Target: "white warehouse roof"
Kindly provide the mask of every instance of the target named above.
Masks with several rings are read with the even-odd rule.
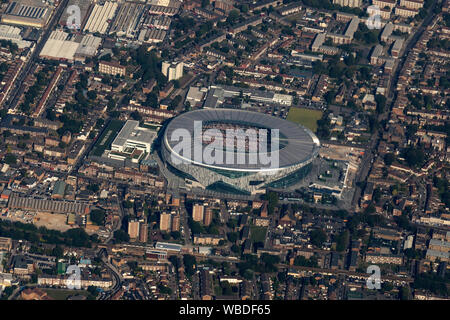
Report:
[[[112,19],[115,15],[118,5],[116,2],[112,2],[108,1],[103,6],[96,4],[95,5],[84,28],[84,32],[89,32],[94,33],[98,32],[103,34],[107,31],[108,25],[108,20]]]

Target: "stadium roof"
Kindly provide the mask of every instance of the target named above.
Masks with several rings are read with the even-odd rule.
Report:
[[[296,123],[264,114],[250,111],[234,109],[203,109],[185,113],[173,119],[168,125],[164,134],[164,142],[167,147],[169,152],[174,152],[172,148],[180,142],[169,140],[175,129],[187,129],[194,137],[194,121],[213,122],[226,122],[248,126],[253,126],[256,128],[279,129],[279,144],[280,148],[279,155],[279,167],[268,170],[268,166],[261,163],[251,164],[252,163],[240,164],[236,163],[232,164],[216,164],[210,165],[193,161],[189,161],[195,164],[212,168],[235,171],[269,171],[280,168],[285,168],[308,161],[317,154],[320,144],[319,140],[312,131]],[[192,146],[192,155],[194,155],[194,146]],[[185,160],[182,155],[175,154]],[[223,151],[225,159],[226,150]]]

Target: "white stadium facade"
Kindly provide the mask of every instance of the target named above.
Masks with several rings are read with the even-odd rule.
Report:
[[[184,113],[171,120],[167,126],[162,137],[161,155],[166,166],[171,172],[182,178],[187,182],[192,182],[207,189],[225,193],[248,194],[254,194],[264,192],[265,188],[269,187],[277,189],[286,187],[294,184],[305,177],[310,172],[311,162],[318,156],[320,145],[319,140],[311,130],[290,121],[260,113],[236,109],[203,109]],[[203,161],[199,155],[199,143],[205,151],[209,144],[221,139],[224,146],[219,148],[224,160],[220,163]],[[261,154],[261,150],[266,150],[273,157],[275,153],[271,152],[275,145],[277,152],[276,166],[270,165],[258,158],[255,153]],[[191,150],[180,150],[179,146],[184,139],[180,139],[180,132],[189,133],[193,139],[189,140]],[[252,130],[257,132],[257,149],[250,147],[251,135],[247,134]],[[211,138],[209,132],[223,133],[223,138]],[[238,163],[239,154],[245,154],[246,161]],[[239,152],[239,138],[244,146],[243,152]],[[236,133],[231,139],[227,141],[229,131]],[[255,162],[249,161],[252,155],[259,159]],[[266,143],[267,150],[260,147],[262,142]],[[202,124],[199,137],[198,123]],[[235,162],[226,161],[228,156]],[[232,141],[233,145],[226,145]],[[217,155],[217,150],[213,153]]]

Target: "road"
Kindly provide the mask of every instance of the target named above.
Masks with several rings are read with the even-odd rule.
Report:
[[[302,271],[310,271],[314,273],[323,273],[339,275],[340,274],[361,278],[368,278],[372,274],[364,273],[360,273],[346,270],[338,269],[335,270],[333,269],[318,268],[298,266],[292,266],[283,264],[279,264],[279,268],[289,268]],[[391,275],[389,276],[383,276],[382,274],[381,279],[383,282],[384,280],[405,283],[409,283],[413,281],[413,279],[408,277],[403,277]]]
[[[390,84],[386,104],[386,105],[390,107],[378,116],[378,121],[387,118],[395,102],[396,96],[396,89],[400,73],[406,60],[408,53],[416,44],[422,34],[434,17],[433,10],[436,5],[436,1],[433,6],[428,9],[427,15],[417,30],[407,41],[406,45],[400,54],[400,58],[393,75],[389,82]],[[372,135],[371,139],[364,155],[355,181],[358,182],[366,181],[369,174],[376,154],[376,150],[380,136],[380,131],[385,128],[381,128]],[[352,202],[352,207],[356,207],[359,201],[362,191],[360,187],[357,185]]]
[[[396,88],[400,73],[406,60],[406,58],[409,52],[416,44],[420,37],[432,20],[434,16],[433,11],[437,4],[436,0],[433,5],[428,10],[427,15],[420,25],[415,33],[413,34],[400,54],[401,54],[401,58],[395,71],[395,74],[393,78],[396,81],[391,81],[391,85],[389,91],[388,102],[391,98],[393,104],[395,101],[395,95],[394,93]]]
[[[183,233],[185,244],[185,246],[192,245],[192,242],[191,231],[189,227],[188,220],[188,213],[185,207],[185,206],[184,202],[180,208],[181,219],[182,221],[181,222],[183,226]]]
[[[23,92],[24,88],[24,80],[25,78],[35,66],[35,62],[39,57],[40,52],[48,39],[52,31],[64,12],[64,11],[68,4],[69,0],[63,0],[57,8],[52,17],[43,34],[37,43],[35,48],[28,61],[22,69],[20,73],[17,77],[15,83],[7,101],[6,104],[10,110],[16,110],[18,105],[19,100]]]
[[[113,278],[113,286],[103,295],[98,298],[100,300],[108,300],[113,296],[121,289],[122,285],[123,279],[121,275],[113,265],[108,261],[106,249],[103,248],[99,250],[98,255],[100,256],[106,267],[112,276]]]

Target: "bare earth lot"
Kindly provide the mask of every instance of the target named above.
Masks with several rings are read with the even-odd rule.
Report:
[[[66,224],[67,216],[64,214],[52,214],[50,213],[38,212],[34,218],[34,224],[38,227],[44,226],[45,227],[49,229],[58,230],[62,232],[66,231],[72,228],[70,226]]]

